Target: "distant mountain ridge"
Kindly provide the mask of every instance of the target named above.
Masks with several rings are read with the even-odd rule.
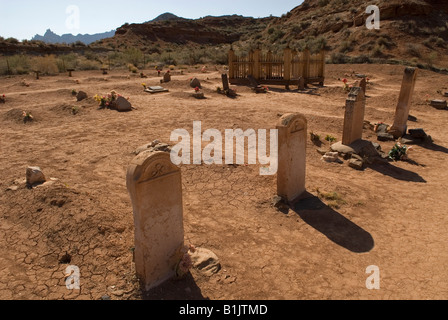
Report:
[[[155,18],[156,19],[151,20],[151,22],[170,21],[171,20],[187,20],[183,18],[173,14],[169,12],[165,12],[167,13],[164,13]]]
[[[87,45],[102,39],[113,37],[115,34],[115,30],[103,33],[93,34],[92,35],[88,34],[83,34],[85,35],[79,34],[78,35],[66,34],[60,36],[48,29],[44,35],[44,36],[39,35],[35,35],[31,40],[36,40],[54,44],[61,43],[65,43],[69,44],[78,42],[79,41]]]

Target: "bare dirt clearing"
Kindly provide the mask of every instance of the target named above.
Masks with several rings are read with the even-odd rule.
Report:
[[[278,87],[265,94],[256,94],[246,87],[236,87],[239,97],[232,99],[216,93],[216,87],[221,86],[221,72],[200,73],[193,69],[183,75],[173,72],[173,82],[162,84],[171,92],[152,95],[144,92],[141,84],[160,85],[159,77],[144,79],[118,71],[102,77],[99,72],[75,72],[73,79],[63,75],[35,80],[30,76],[25,77],[30,87],[21,85],[22,77],[0,78],[0,94],[6,94],[6,104],[0,104],[0,167],[2,171],[0,186],[0,299],[99,299],[105,295],[120,299],[448,299],[448,250],[448,200],[446,196],[448,148],[447,141],[448,111],[435,109],[426,104],[427,94],[433,99],[443,98],[436,91],[448,91],[448,76],[420,70],[410,113],[419,120],[408,123],[409,128],[423,128],[435,140],[433,145],[415,146],[410,158],[414,161],[372,165],[364,171],[353,170],[346,164],[329,164],[321,161],[315,145],[309,139],[307,154],[307,189],[311,197],[285,215],[271,206],[271,200],[276,192],[276,178],[259,176],[259,166],[182,166],[186,243],[213,250],[221,260],[223,271],[208,279],[193,271],[191,276],[181,281],[171,281],[152,292],[141,294],[134,275],[133,257],[134,233],[132,207],[126,187],[126,170],[136,148],[157,139],[168,143],[172,130],[182,128],[192,132],[193,120],[202,121],[202,129],[273,129],[281,113],[300,112],[308,118],[308,129],[324,137],[329,134],[341,141],[346,94],[338,78],[348,78],[351,83],[358,79],[348,76],[354,71],[365,74],[371,79],[367,89],[366,121],[392,124],[404,70],[402,66],[372,65],[328,65],[325,87],[315,89],[313,94],[301,94]],[[106,94],[113,89],[128,98],[136,110],[126,113],[99,109],[92,97],[96,94]],[[28,190],[23,181],[27,165],[41,166],[46,176],[60,179],[52,185]],[[81,291],[66,290],[64,274],[68,262],[81,268]],[[381,290],[366,290],[366,267],[377,264],[381,271]],[[188,80],[192,77],[200,78],[207,100],[194,100]],[[336,192],[340,198],[339,203],[317,197],[319,193]],[[78,102],[71,94],[72,89],[86,91],[89,99]],[[24,124],[21,117],[22,110],[31,112],[36,121]],[[377,142],[374,132],[366,128],[363,138]],[[388,153],[394,142],[381,142],[382,149]],[[16,185],[18,190],[7,190]]]

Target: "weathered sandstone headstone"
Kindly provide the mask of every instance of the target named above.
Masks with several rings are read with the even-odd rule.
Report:
[[[363,127],[364,123],[365,105],[365,95],[363,90],[359,87],[353,87],[350,92],[347,100],[346,101],[346,106],[344,122],[343,135],[342,143],[345,145],[349,145],[357,140],[362,139]]]
[[[306,118],[303,115],[297,114],[289,114],[282,116],[277,125],[279,142],[278,166],[277,189],[277,194],[288,202],[292,202],[306,191],[305,183],[306,165],[307,124]]]
[[[226,74],[222,74],[222,79],[223,89],[224,91],[228,91],[230,88],[228,77],[228,75]]]
[[[77,94],[77,101],[81,101],[86,99],[88,98],[87,94],[83,91],[79,91]]]
[[[196,78],[193,78],[190,82],[190,87],[195,88],[202,88],[201,85],[200,81]]]
[[[183,257],[182,250],[184,246],[183,213],[181,173],[180,168],[172,164],[169,152],[149,150],[141,153],[131,162],[127,172],[127,187],[132,201],[135,227],[135,263],[137,275],[148,290],[157,286],[175,275],[175,267]]]
[[[132,110],[132,106],[130,102],[126,99],[120,95],[115,102],[115,106],[117,111],[124,112],[130,111]]]
[[[171,81],[171,74],[168,72],[167,72],[164,74],[163,81],[164,82],[166,83]]]

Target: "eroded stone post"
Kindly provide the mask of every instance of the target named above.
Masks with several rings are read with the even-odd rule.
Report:
[[[402,137],[406,133],[407,129],[407,123],[409,115],[412,97],[414,90],[416,81],[417,73],[417,69],[413,68],[406,68],[404,72],[404,76],[400,93],[398,105],[396,110],[394,123],[389,133],[393,135],[397,139]]]

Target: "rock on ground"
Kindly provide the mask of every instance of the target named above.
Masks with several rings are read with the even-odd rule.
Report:
[[[193,265],[193,267],[202,273],[207,276],[212,276],[220,271],[221,267],[219,259],[216,254],[211,251],[207,249],[201,248],[196,248],[195,252],[191,254],[191,258]]]
[[[36,185],[41,184],[46,182],[46,180],[45,176],[42,171],[39,167],[28,167],[26,171],[26,180],[27,186],[32,187]]]

